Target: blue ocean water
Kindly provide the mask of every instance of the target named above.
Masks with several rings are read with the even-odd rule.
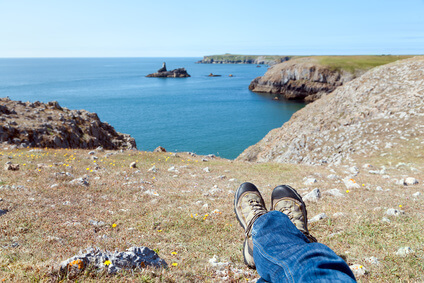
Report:
[[[195,64],[200,58],[42,58],[0,59],[0,97],[8,96],[14,100],[46,102],[56,100],[61,106],[73,109],[83,109],[97,113],[101,120],[110,123],[119,132],[131,134],[136,140],[138,149],[150,151],[160,145],[173,152],[190,151],[199,154],[215,154],[225,158],[233,159],[249,146],[254,144],[264,137],[271,129],[279,127],[290,118],[293,113],[303,107],[303,103],[289,102],[278,102],[249,91],[248,86],[252,79],[265,73],[266,67],[258,68],[254,65],[235,65]],[[166,62],[168,70],[185,66],[191,78],[145,78],[147,74],[154,72],[162,66],[162,62]],[[210,73],[222,75],[221,77],[207,77]]]

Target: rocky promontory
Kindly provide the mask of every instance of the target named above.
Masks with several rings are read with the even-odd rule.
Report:
[[[190,77],[190,76],[185,69],[186,68],[179,68],[169,71],[167,71],[166,64],[164,61],[162,68],[161,68],[155,73],[150,74],[145,77],[150,77],[169,78],[181,78]]]
[[[404,58],[399,56],[316,56],[310,57],[298,58],[272,66],[268,70],[262,77],[258,77],[253,80],[249,86],[250,90],[260,93],[270,93],[274,99],[301,100],[307,102],[315,101],[324,95],[330,93],[340,86],[360,76],[368,70],[376,66],[386,64]]]
[[[349,159],[358,154],[365,156],[394,147],[401,148],[403,143],[412,143],[416,140],[421,141],[424,137],[424,128],[416,125],[424,125],[424,57],[415,57],[375,68],[340,87],[330,94],[325,96],[295,113],[290,120],[281,127],[271,131],[258,143],[245,150],[238,158],[240,160],[266,162],[271,161],[285,163],[321,164],[338,164]],[[417,152],[422,152],[424,148],[423,143],[417,142],[415,148]]]
[[[136,148],[136,140],[129,135],[116,132],[112,126],[105,122],[101,122],[96,113],[91,113],[84,110],[71,110],[61,107],[56,101],[45,103],[37,101],[32,103],[28,102],[14,101],[7,98],[0,98],[0,142],[6,143],[22,147],[74,148],[78,148],[89,149],[101,146],[105,149],[129,149]]]

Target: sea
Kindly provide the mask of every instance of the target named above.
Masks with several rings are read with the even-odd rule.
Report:
[[[101,121],[110,123],[118,132],[130,134],[136,141],[138,150],[151,151],[160,146],[171,152],[191,152],[201,155],[213,154],[225,158],[234,159],[248,147],[258,142],[271,130],[280,126],[291,118],[292,114],[303,107],[303,103],[287,101],[274,101],[270,96],[253,93],[248,88],[251,80],[266,73],[267,67],[245,64],[195,64],[200,58],[191,58],[0,58],[0,97],[8,97],[13,100],[50,102],[58,101],[61,106],[71,109],[82,109],[97,113]],[[165,61],[168,70],[183,67],[192,76],[188,78],[145,78],[147,74],[155,72],[161,67]],[[209,78],[210,73],[221,76]]]

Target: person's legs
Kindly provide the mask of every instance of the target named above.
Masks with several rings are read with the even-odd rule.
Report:
[[[235,194],[235,212],[238,220],[245,230],[246,236],[243,253],[247,265],[253,268],[257,268],[258,273],[262,277],[258,282],[314,282],[355,282],[354,276],[346,263],[329,248],[323,244],[315,243],[316,239],[310,235],[307,226],[307,214],[305,205],[299,194],[289,186],[278,186],[272,193],[272,211],[267,213],[262,197],[256,187],[249,183],[243,183]]]
[[[257,219],[254,224],[252,230],[253,246],[253,256],[257,271],[263,280],[270,282],[355,282],[354,276],[347,264],[328,247],[319,243],[310,243],[304,234],[300,232],[285,214],[279,211],[272,211]]]

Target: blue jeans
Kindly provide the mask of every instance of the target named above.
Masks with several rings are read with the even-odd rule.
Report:
[[[270,211],[256,220],[253,226],[252,232],[253,246],[253,255],[257,271],[261,277],[257,282],[356,282],[352,272],[344,260],[338,256],[328,247],[320,243],[311,243],[295,226],[286,215],[278,211]]]

